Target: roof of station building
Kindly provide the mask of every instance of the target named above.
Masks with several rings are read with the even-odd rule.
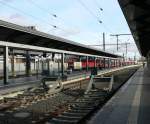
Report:
[[[125,17],[132,33],[137,46],[141,54],[141,55],[146,56],[150,49],[150,44],[149,46],[150,38],[150,0],[118,0]]]
[[[42,32],[39,31],[33,28],[34,29],[32,29],[22,26],[8,22],[1,20],[0,21],[0,40],[3,41],[11,42],[15,43],[31,45],[36,46],[44,47],[48,48],[52,48],[62,50],[77,52],[88,54],[92,54],[102,56],[113,57],[115,58],[120,57],[122,57],[111,53],[100,50],[95,48],[89,47],[85,45],[69,40],[52,35]]]

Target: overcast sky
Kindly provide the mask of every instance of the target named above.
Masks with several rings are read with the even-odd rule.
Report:
[[[106,36],[106,44],[112,43],[116,44],[116,37],[111,37],[110,34],[123,33],[131,34],[127,24],[119,5],[117,0],[0,0],[0,19],[11,22],[21,25],[26,26],[36,26],[37,30],[38,30],[58,36],[65,38],[87,45],[97,45],[102,44],[102,33],[105,32]],[[128,57],[133,57],[134,55],[139,56],[138,51],[134,43],[132,36],[119,36],[119,42],[122,43],[127,42],[131,42],[128,46]],[[122,55],[126,50],[124,45],[120,45],[118,53],[116,50],[116,46],[106,46],[106,50],[113,53]],[[97,20],[101,20],[102,21],[101,25]],[[96,48],[102,49],[102,47],[98,47]],[[58,28],[54,28],[55,25]],[[100,10],[102,7],[103,11]]]

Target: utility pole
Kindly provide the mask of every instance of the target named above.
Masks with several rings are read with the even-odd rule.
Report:
[[[136,61],[136,53],[135,51],[134,61]]]
[[[125,46],[125,55],[123,54],[124,58],[125,56],[126,55],[127,58],[128,46],[128,45],[132,43],[126,42],[124,43],[112,44],[105,44],[105,46],[114,46],[119,45],[117,46],[124,45]],[[99,44],[101,45],[87,45],[90,46],[103,46],[104,48],[104,44]],[[114,51],[113,52],[114,54]]]
[[[126,52],[126,60],[127,58],[127,57],[128,45],[131,44],[126,42],[125,44]]]
[[[127,45],[129,44],[125,43],[126,51],[126,58],[127,56],[127,48],[128,46]]]
[[[103,51],[105,51],[105,33],[103,31]]]
[[[105,33],[103,31],[103,51],[105,51]],[[103,59],[104,63],[104,69],[105,67],[105,61],[106,63],[105,59],[106,58]]]
[[[118,48],[119,36],[126,35],[133,35],[131,34],[110,34],[110,36],[115,36],[117,40],[117,50],[118,52]]]

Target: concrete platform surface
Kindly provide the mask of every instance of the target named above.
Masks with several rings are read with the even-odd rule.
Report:
[[[141,67],[119,90],[104,106],[101,110],[97,112],[93,118],[87,123],[89,124],[150,124],[150,70],[149,70],[145,67],[144,69]]]

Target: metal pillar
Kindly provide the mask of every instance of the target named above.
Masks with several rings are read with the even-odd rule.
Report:
[[[79,62],[82,63],[81,56],[79,58]],[[80,70],[82,71],[82,64]]]
[[[34,55],[34,72],[36,69],[36,57]]]
[[[105,69],[105,58],[103,59],[104,67]]]
[[[88,56],[86,56],[86,71],[90,70],[88,68]]]
[[[39,58],[40,57],[36,58],[39,60],[37,61],[36,62],[36,75],[38,79],[39,73],[39,64],[40,66],[39,62],[40,64]]]
[[[59,59],[58,61],[58,73],[60,76],[60,61]],[[59,54],[58,57],[59,55],[58,60],[60,56]]]
[[[105,51],[105,33],[103,33],[103,51]]]
[[[44,68],[44,52],[43,55],[41,57],[41,70],[43,74]]]
[[[108,59],[108,68],[110,68],[110,59]]]
[[[15,59],[14,50],[12,49],[10,49],[11,53],[11,68],[12,76],[15,77],[16,76],[15,69]]]
[[[119,58],[119,67],[121,67],[121,60]]]
[[[47,53],[43,52],[42,59],[42,72],[44,75],[44,71],[46,70],[46,62],[45,57],[46,59],[46,54]]]
[[[94,58],[95,64],[94,62],[94,67],[97,68],[97,66],[96,59],[97,61],[96,57]]]
[[[4,53],[4,64],[3,62],[4,68],[4,85],[8,84],[8,79],[9,73],[8,75],[9,71],[9,64],[8,60],[9,62],[8,58],[9,60],[8,55],[8,48],[9,47],[5,46],[3,51]]]
[[[48,58],[46,58],[47,66],[48,73],[50,74],[50,59]]]
[[[117,52],[118,50],[118,41],[119,43],[118,35],[116,35],[117,39]]]
[[[30,56],[29,51],[26,51],[26,75],[29,76],[31,75],[31,60]]]
[[[110,68],[112,68],[112,60],[110,58]]]
[[[61,56],[61,75],[64,76],[64,53],[62,53]]]

